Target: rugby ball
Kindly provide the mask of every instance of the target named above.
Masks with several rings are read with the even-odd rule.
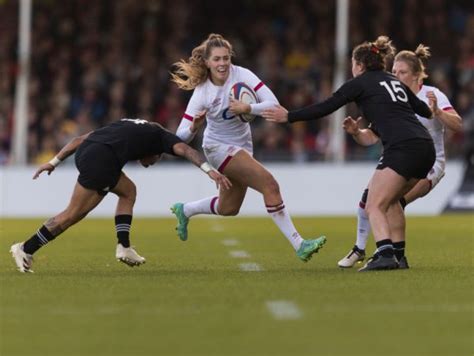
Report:
[[[230,97],[236,100],[243,102],[247,104],[253,104],[258,103],[258,99],[256,94],[252,88],[243,82],[238,82],[231,87]],[[250,122],[254,120],[256,116],[251,114],[241,114],[237,116],[244,122]]]

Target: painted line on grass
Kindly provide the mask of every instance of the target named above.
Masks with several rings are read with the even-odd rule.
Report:
[[[226,246],[235,246],[239,244],[239,241],[235,239],[224,239],[223,241],[222,239],[222,244]]]
[[[243,263],[239,264],[240,271],[241,270],[247,272],[259,272],[263,270],[261,266],[258,264],[254,262],[249,262],[247,263]]]
[[[368,313],[373,312],[377,313],[384,312],[403,313],[401,312],[410,313],[426,312],[429,313],[437,313],[441,312],[448,313],[470,313],[474,312],[474,306],[467,304],[400,304],[371,304],[369,305],[359,305],[355,306],[351,305],[325,305],[321,308],[324,312],[337,313],[347,313],[356,310],[356,309],[362,313]]]
[[[266,306],[269,311],[275,320],[297,320],[302,318],[302,312],[294,302],[285,300],[276,300],[274,301],[267,301]]]
[[[231,250],[230,252],[229,250],[229,255],[234,258],[249,258],[250,256],[251,255],[247,252],[243,250]]]

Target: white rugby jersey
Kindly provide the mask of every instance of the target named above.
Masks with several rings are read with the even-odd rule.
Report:
[[[229,71],[229,76],[223,86],[218,86],[212,83],[210,79],[196,87],[186,109],[176,134],[184,141],[188,142],[193,139],[193,135],[189,129],[193,119],[200,111],[207,110],[206,118],[207,124],[204,134],[203,141],[203,146],[210,144],[221,143],[243,147],[252,147],[252,137],[249,123],[241,121],[238,116],[233,115],[229,112],[230,92],[233,85],[239,82],[244,82],[255,91],[259,100],[258,104],[251,104],[251,113],[258,116],[263,110],[278,104],[278,100],[272,92],[254,73],[247,69],[239,66],[231,65]]]
[[[442,161],[444,163],[445,159],[444,140],[444,136],[445,128],[441,121],[435,117],[432,119],[427,119],[418,115],[416,115],[419,121],[426,127],[433,139],[436,152],[436,160]],[[429,100],[426,96],[427,92],[433,91],[436,97],[438,102],[438,106],[441,110],[445,111],[449,110],[453,108],[446,95],[437,88],[432,86],[423,85],[417,95],[419,99],[429,104]]]

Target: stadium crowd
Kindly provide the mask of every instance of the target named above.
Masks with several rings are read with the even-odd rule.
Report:
[[[314,1],[304,0],[295,2],[268,0],[235,2],[196,0],[114,0],[93,1],[89,0],[45,0],[34,2],[32,33],[32,51],[29,86],[28,131],[28,155],[30,163],[44,163],[72,138],[123,117],[136,117],[159,122],[174,132],[180,121],[190,94],[180,90],[169,80],[172,64],[186,55],[211,32],[221,33],[233,43],[236,54],[234,63],[251,69],[269,86],[285,107],[294,108],[320,100],[332,94],[334,55],[335,0]],[[433,57],[429,60],[427,84],[435,85],[446,93],[464,121],[464,133],[447,136],[447,157],[460,157],[474,130],[474,7],[471,0],[412,0],[394,1],[356,0],[350,2],[350,44],[348,59],[353,45],[381,34],[389,34],[397,48],[414,50],[420,42],[432,48]],[[325,119],[285,127],[258,120],[252,122],[256,157],[261,160],[283,160],[299,162],[328,159],[331,155],[329,143],[330,132],[329,121]],[[14,0],[0,0],[0,164],[8,164],[12,141],[13,109],[17,67],[18,2]],[[348,159],[378,159],[381,146],[368,149],[357,145],[349,136],[346,142]],[[357,115],[355,106],[349,108],[348,114]],[[201,140],[195,140],[194,145],[199,146]]]

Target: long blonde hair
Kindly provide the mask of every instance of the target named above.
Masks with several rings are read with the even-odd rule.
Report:
[[[428,77],[425,66],[423,62],[427,60],[431,55],[430,48],[422,44],[419,44],[415,51],[404,50],[399,52],[395,57],[395,61],[401,61],[405,62],[409,66],[411,70],[415,75],[419,75],[419,79],[422,80]]]
[[[218,47],[223,47],[228,49],[231,57],[234,53],[231,45],[221,34],[209,34],[208,38],[192,50],[191,57],[186,61],[182,59],[172,65],[177,68],[171,73],[172,81],[176,83],[179,88],[186,90],[193,90],[199,85],[207,80],[209,76],[209,71],[205,63],[205,62],[210,56],[212,49]]]

